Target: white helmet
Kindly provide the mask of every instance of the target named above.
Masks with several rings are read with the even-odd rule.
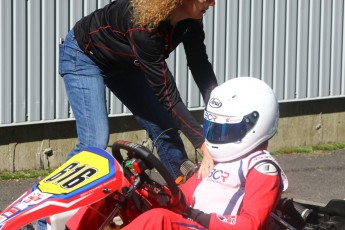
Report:
[[[229,80],[215,88],[212,92],[208,103],[204,113],[204,135],[207,149],[215,161],[222,162],[233,160],[245,155],[251,152],[262,143],[272,137],[277,130],[279,114],[279,109],[277,100],[273,91],[264,81],[251,77],[240,77]]]

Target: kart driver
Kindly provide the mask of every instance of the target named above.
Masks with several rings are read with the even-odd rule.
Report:
[[[204,135],[206,139],[206,146],[215,163],[214,167],[209,176],[203,180],[199,179],[195,175],[184,184],[180,186],[186,197],[188,207],[181,215],[165,209],[153,209],[139,216],[130,224],[122,229],[148,229],[200,229],[204,228],[211,229],[263,229],[266,221],[274,207],[282,191],[286,189],[288,185],[286,176],[275,160],[267,150],[268,140],[276,133],[279,113],[277,100],[271,88],[262,81],[255,78],[241,77],[227,81],[213,90],[210,100],[205,111],[204,122]]]
[[[179,211],[160,208],[155,208],[143,213],[121,229],[128,230],[145,229],[149,230],[190,229],[267,229],[265,225],[270,214],[280,197],[281,192],[287,189],[288,181],[283,171],[276,161],[267,150],[268,140],[276,133],[278,122],[279,113],[277,100],[271,88],[263,81],[250,77],[240,77],[229,80],[212,90],[211,96],[204,113],[204,134],[206,141],[206,146],[215,163],[214,168],[206,179],[199,179],[196,172],[186,183],[179,186],[185,196],[186,203]],[[80,219],[72,217],[67,224],[68,229],[83,229],[83,225],[92,229],[91,225],[98,220],[88,218]]]

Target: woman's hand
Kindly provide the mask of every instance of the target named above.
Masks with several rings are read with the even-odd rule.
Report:
[[[214,164],[213,160],[208,151],[204,142],[200,147],[200,149],[202,153],[203,157],[198,173],[198,179],[201,177],[203,179],[209,176],[210,171],[213,169],[214,165]]]

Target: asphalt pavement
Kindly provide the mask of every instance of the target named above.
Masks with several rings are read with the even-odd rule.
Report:
[[[308,154],[288,154],[275,157],[287,175],[289,182],[289,187],[283,195],[298,200],[307,201],[305,202],[320,204],[325,204],[332,199],[345,199],[345,150],[336,150],[338,151],[327,152],[323,152]]]
[[[332,199],[345,199],[345,150],[336,150],[338,151],[327,152],[323,152],[308,154],[290,154],[275,156],[275,157],[287,175],[289,182],[289,187],[286,192],[283,193],[283,196],[295,199],[294,200],[323,205]],[[0,210],[7,206],[16,199],[31,186],[38,182],[41,178],[37,178],[33,179],[0,181]]]

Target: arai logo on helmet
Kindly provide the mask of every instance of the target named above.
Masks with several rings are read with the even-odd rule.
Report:
[[[222,105],[221,101],[219,99],[215,98],[211,98],[209,102],[209,105],[214,108],[220,108]]]

